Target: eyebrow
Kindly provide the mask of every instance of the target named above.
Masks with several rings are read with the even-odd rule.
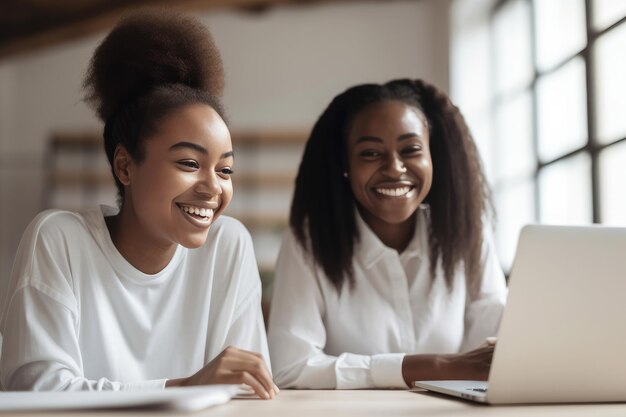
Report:
[[[175,150],[181,148],[188,148],[196,151],[206,155],[209,152],[205,148],[197,144],[189,142],[183,141],[182,141],[172,145],[169,149],[170,151]]]
[[[383,140],[381,138],[373,136],[363,136],[358,138],[355,144],[355,145],[360,143],[363,142],[370,142],[383,143]],[[398,141],[403,141],[415,137],[420,138],[422,137],[418,134],[414,132],[410,132],[399,136],[397,140]]]
[[[412,132],[401,135],[397,140],[399,141],[403,141],[412,138],[416,138],[420,139],[422,137],[418,133]]]
[[[204,155],[208,155],[207,149],[197,144],[191,142],[181,141],[169,147],[169,151],[175,150],[181,148],[187,148],[201,153]],[[231,149],[231,151],[226,152],[220,156],[220,159],[224,159],[230,157],[234,157],[234,153]]]

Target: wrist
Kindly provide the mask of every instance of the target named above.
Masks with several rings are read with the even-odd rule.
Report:
[[[454,373],[452,368],[454,354],[416,354],[414,355],[406,355],[402,364],[402,376],[409,387],[413,381],[422,380],[431,380],[454,379],[450,377]]]
[[[433,364],[433,372],[438,376],[434,379],[455,379],[450,376],[453,372],[451,368],[452,364],[452,354],[441,354],[437,355],[434,355]]]
[[[437,370],[439,366],[438,361],[438,355],[428,354],[405,355],[402,365],[402,375],[407,386],[411,387],[412,381],[423,380],[429,380],[436,379]]]

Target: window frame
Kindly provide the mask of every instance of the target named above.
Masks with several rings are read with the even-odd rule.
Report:
[[[508,93],[500,94],[494,93],[491,98],[490,110],[492,122],[492,131],[495,131],[495,114],[502,103],[526,92],[531,96],[532,147],[536,165],[531,175],[534,186],[534,193],[535,219],[541,221],[540,212],[541,200],[539,182],[540,173],[547,168],[582,153],[589,155],[591,162],[591,210],[593,223],[602,223],[602,217],[599,156],[601,152],[626,141],[626,136],[602,144],[596,136],[597,112],[594,52],[596,43],[600,37],[626,24],[626,15],[599,31],[593,27],[593,0],[584,0],[585,18],[586,44],[581,50],[567,56],[550,68],[545,70],[539,70],[537,60],[537,53],[536,2],[541,0],[517,0],[526,2],[530,8],[530,28],[531,62],[533,70],[533,77],[527,86]],[[573,150],[545,161],[541,160],[539,151],[538,102],[537,83],[544,77],[557,71],[578,57],[582,58],[585,68],[586,109],[587,125],[587,139],[584,145]],[[516,0],[498,0],[494,3],[489,12],[488,22],[490,32],[491,44],[489,48],[491,52],[490,58],[495,77],[496,48],[494,46],[494,22],[501,9]],[[520,177],[511,179],[506,177],[494,180],[493,189],[496,198],[503,188],[521,181]]]

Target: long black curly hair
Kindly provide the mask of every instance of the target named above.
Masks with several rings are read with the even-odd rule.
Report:
[[[423,203],[429,204],[431,221],[429,227],[431,273],[433,277],[438,263],[442,264],[447,284],[451,288],[455,269],[462,263],[471,290],[475,290],[483,271],[482,252],[484,222],[494,214],[491,196],[475,143],[461,114],[444,92],[421,80],[400,79],[382,85],[372,84],[358,85],[335,97],[316,123],[307,142],[297,177],[290,215],[290,226],[300,245],[312,254],[316,263],[321,266],[326,276],[340,292],[345,282],[354,284],[352,262],[355,242],[359,239],[355,216],[355,200],[348,181],[343,178],[347,159],[347,137],[354,117],[368,105],[391,100],[399,101],[416,108],[425,115],[430,135],[430,148],[433,170],[433,184]]]
[[[113,158],[118,145],[124,146],[134,160],[141,163],[144,156],[142,142],[155,132],[159,122],[168,114],[183,106],[200,103],[210,105],[224,120],[224,113],[221,100],[224,83],[224,72],[220,54],[207,28],[192,17],[171,10],[154,9],[137,12],[121,20],[96,49],[84,80],[85,100],[95,111],[104,124],[104,146],[115,180],[121,203],[124,197],[124,187],[113,172]]]

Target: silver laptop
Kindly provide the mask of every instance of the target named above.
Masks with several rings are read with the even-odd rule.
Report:
[[[413,386],[471,400],[493,404],[579,402],[626,402],[626,270],[626,229],[597,226],[578,227],[572,226],[533,226],[522,229],[509,282],[509,298],[503,315],[488,381],[416,381]]]

